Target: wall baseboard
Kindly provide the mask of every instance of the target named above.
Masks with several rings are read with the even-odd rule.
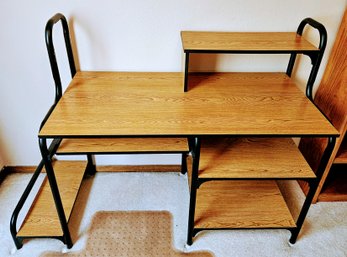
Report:
[[[98,165],[97,167],[97,171],[100,172],[180,172],[181,170],[181,166],[179,165]],[[4,166],[0,172],[0,184],[5,179],[7,175],[14,173],[32,173],[36,170],[36,166]],[[41,170],[44,174],[45,170],[45,169]]]
[[[8,174],[10,174],[10,173],[6,166],[4,166],[0,171],[0,186],[5,179]]]

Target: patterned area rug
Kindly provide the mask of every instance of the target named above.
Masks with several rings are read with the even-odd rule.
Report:
[[[118,212],[104,211],[96,213],[93,218],[91,226],[88,233],[86,248],[79,252],[70,252],[66,253],[52,252],[46,252],[40,257],[62,257],[66,256],[77,257],[117,256],[126,257],[179,257],[183,256],[190,257],[214,257],[210,252],[193,252],[187,253],[183,252],[179,252],[172,247],[172,218],[170,213],[164,211],[160,212],[156,211],[136,211]]]

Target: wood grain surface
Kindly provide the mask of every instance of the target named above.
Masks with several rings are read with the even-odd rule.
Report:
[[[283,73],[229,73],[191,74],[189,92],[183,93],[182,73],[138,73],[96,72],[78,72],[46,123],[39,133],[39,137],[120,136],[176,136],[201,135],[339,135],[335,129],[295,85],[290,78]]]
[[[303,157],[295,144],[291,138],[204,138],[202,141],[199,168],[199,178],[213,178],[217,179],[232,178],[285,178],[315,178],[315,175]]]
[[[62,236],[63,234],[51,191],[47,177],[46,177],[36,198],[21,227],[18,232],[17,236],[22,237],[31,237]],[[86,162],[74,161],[57,161],[53,163],[57,182],[67,222],[69,220],[71,212],[77,196],[84,173],[86,165]]]
[[[197,200],[195,220],[195,228],[286,228],[295,227],[295,224],[283,198],[275,181],[270,180],[252,181],[238,181],[213,181],[202,184],[197,193]]]

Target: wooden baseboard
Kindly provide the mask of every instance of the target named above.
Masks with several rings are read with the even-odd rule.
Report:
[[[97,171],[100,172],[180,172],[181,170],[181,166],[179,165],[98,165],[97,167]],[[32,173],[36,170],[36,166],[5,166],[1,171],[1,176],[3,176],[2,174],[7,175],[7,174],[16,173]],[[42,172],[45,172],[44,168]]]
[[[1,184],[9,173],[10,173],[6,166],[4,166],[0,171],[0,186]]]

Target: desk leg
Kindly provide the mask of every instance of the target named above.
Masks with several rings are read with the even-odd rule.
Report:
[[[190,201],[189,210],[188,227],[187,244],[190,245],[193,243],[194,229],[194,221],[196,202],[196,197],[197,189],[199,184],[198,181],[198,177],[199,165],[200,155],[201,139],[198,137],[196,137],[195,140],[192,153],[193,160],[192,175],[190,189]]]
[[[60,222],[63,233],[63,240],[69,249],[70,248],[72,247],[72,242],[66,218],[61,199],[55,176],[54,171],[51,160],[51,155],[47,147],[47,142],[45,138],[39,138],[39,144],[42,157],[51,189],[56,208]]]
[[[96,168],[94,155],[90,154],[87,154],[87,166],[86,170],[88,175],[92,176],[95,175],[96,171]]]
[[[309,186],[310,188],[301,210],[298,218],[296,224],[297,227],[291,230],[292,235],[289,241],[293,244],[295,243],[302,226],[309,209],[318,186],[320,180],[327,165],[331,154],[334,148],[336,140],[336,137],[329,137],[328,139],[328,143],[326,148],[321,159],[318,169],[316,173],[316,178],[312,180],[309,181]]]

